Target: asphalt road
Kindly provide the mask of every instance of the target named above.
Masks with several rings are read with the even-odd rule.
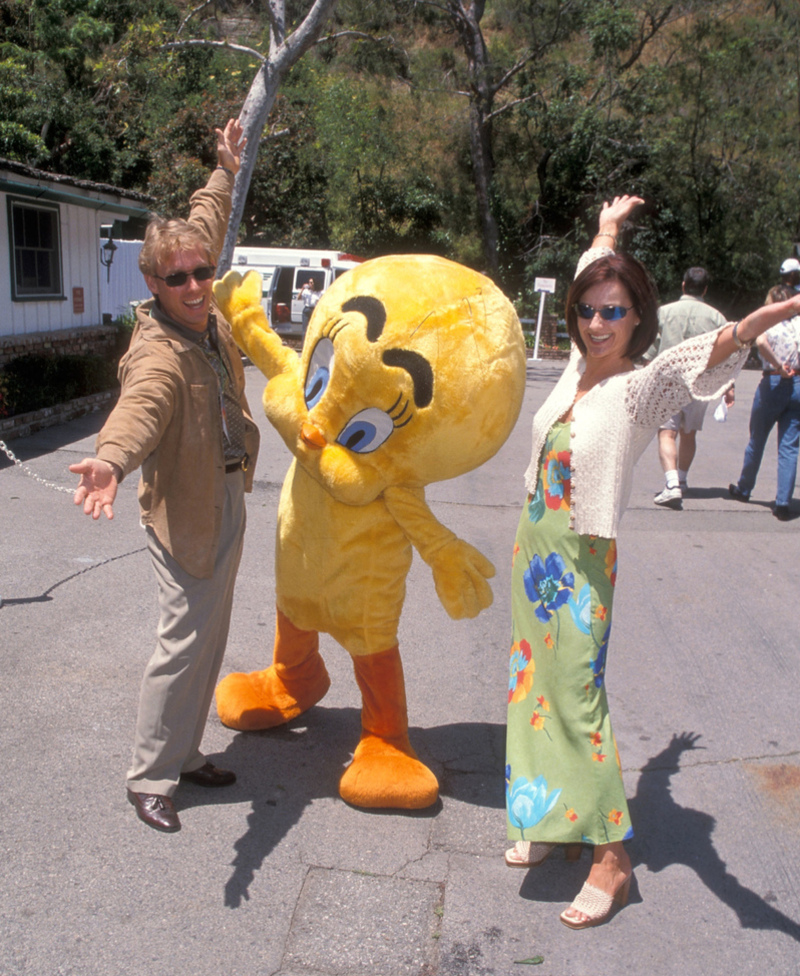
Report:
[[[554,859],[529,872],[504,867],[503,776],[511,550],[530,447],[530,417],[555,380],[560,364],[530,363],[526,401],[518,426],[500,454],[476,473],[430,488],[427,498],[440,519],[496,562],[495,604],[474,621],[452,622],[437,602],[427,566],[415,559],[401,632],[413,743],[441,778],[441,803],[422,813],[369,812],[348,807],[337,795],[337,781],[359,736],[359,700],[348,655],[327,637],[321,645],[334,683],[322,703],[286,729],[244,735],[224,728],[212,713],[204,744],[209,755],[240,774],[229,791],[183,786],[176,797],[184,827],[178,835],[161,835],[138,822],[123,790],[140,678],[154,641],[155,588],[138,521],[134,478],[122,485],[115,520],[93,523],[72,506],[71,497],[0,460],[0,643],[2,647],[0,832],[5,865],[0,893],[0,976],[485,976],[532,972],[556,976],[800,974],[800,756],[797,556],[800,520],[779,524],[768,511],[775,487],[775,447],[771,439],[753,502],[745,507],[727,498],[727,483],[738,475],[757,373],[745,373],[738,383],[739,402],[724,425],[707,418],[683,513],[656,509],[651,499],[662,483],[654,445],[643,458],[619,539],[620,565],[607,683],[636,836],[629,846],[637,877],[629,906],[605,926],[570,932],[557,919],[588,873],[588,853],[578,865]],[[225,670],[252,670],[269,664],[273,629],[273,533],[279,489],[289,459],[286,449],[263,421],[264,447],[248,509],[249,523]],[[102,418],[95,415],[10,444],[32,474],[61,488],[74,485],[66,465],[89,453]],[[250,367],[251,402],[257,406],[264,380]]]

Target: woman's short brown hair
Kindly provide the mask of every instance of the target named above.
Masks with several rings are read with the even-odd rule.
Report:
[[[634,308],[641,319],[631,338],[626,354],[631,359],[636,360],[650,347],[658,332],[658,291],[648,272],[641,263],[623,251],[596,260],[583,269],[570,286],[566,302],[566,318],[568,335],[585,356],[586,348],[579,331],[575,305],[589,288],[603,281],[618,280],[630,293]]]
[[[153,217],[148,224],[138,260],[139,269],[145,275],[155,275],[159,266],[177,252],[198,249],[204,251],[210,264],[215,264],[217,257],[212,248],[208,239],[201,228],[181,219],[166,219],[159,217]]]

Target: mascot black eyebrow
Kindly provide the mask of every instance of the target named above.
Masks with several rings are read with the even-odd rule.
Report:
[[[345,801],[360,807],[424,808],[437,800],[437,778],[417,757],[409,741],[405,689],[397,636],[413,546],[431,568],[438,597],[452,618],[472,617],[491,604],[493,566],[480,552],[439,523],[425,503],[424,485],[461,475],[487,461],[505,442],[518,416],[525,385],[525,345],[514,307],[487,277],[439,257],[399,255],[370,260],[340,277],[321,298],[311,318],[301,356],[285,346],[269,327],[261,303],[261,276],[229,272],[214,288],[216,300],[233,329],[237,343],[269,380],[263,398],[265,412],[294,457],[284,482],[279,506],[276,551],[276,633],[272,665],[261,672],[227,675],[217,687],[217,706],[222,723],[239,730],[258,730],[280,725],[319,702],[331,684],[317,644],[319,631],[329,633],[350,653],[362,698],[362,735],[338,788]]]

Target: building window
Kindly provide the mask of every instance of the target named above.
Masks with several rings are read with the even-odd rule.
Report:
[[[35,300],[62,299],[61,258],[59,208],[8,198],[8,208],[10,235],[12,271],[12,300]]]

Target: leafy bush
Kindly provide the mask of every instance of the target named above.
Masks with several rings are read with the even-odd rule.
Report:
[[[59,355],[29,354],[13,360],[0,370],[0,417],[10,416],[52,406],[85,396],[118,388],[117,371],[120,358],[127,351],[136,321],[135,313],[131,313],[114,319],[116,331],[113,350],[106,358],[96,355]]]
[[[0,417],[8,416],[11,412],[9,401],[8,381],[2,371],[0,371]]]
[[[0,412],[7,416],[44,408],[92,394],[106,391],[116,386],[116,362],[93,355],[71,355],[49,356],[38,354],[27,354],[8,363],[0,373]]]
[[[114,365],[116,373],[117,362],[128,349],[136,322],[136,317],[135,312],[131,311],[130,313],[117,317],[113,323],[116,328],[116,333],[114,354],[115,360]]]

